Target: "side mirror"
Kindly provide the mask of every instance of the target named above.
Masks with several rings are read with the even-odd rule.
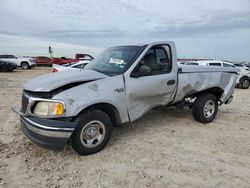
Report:
[[[135,78],[144,76],[148,76],[152,75],[152,68],[146,65],[141,65],[138,71],[139,72],[133,73],[132,71],[131,77],[135,77]]]

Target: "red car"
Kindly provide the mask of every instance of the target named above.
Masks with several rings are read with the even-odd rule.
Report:
[[[65,64],[78,62],[78,60],[76,59],[67,58],[63,57],[59,58],[51,58],[43,56],[39,56],[35,58],[35,61],[38,66],[44,65],[45,66],[52,66],[52,64],[56,64],[60,65]]]
[[[53,58],[52,60],[52,64],[56,64],[61,65],[71,63],[75,63],[79,61],[80,60],[68,58],[62,57],[60,58]]]
[[[35,56],[35,61],[38,67],[39,66],[43,66],[41,65],[47,66],[51,66],[52,64],[52,59],[48,57],[44,56],[37,56],[36,58]]]

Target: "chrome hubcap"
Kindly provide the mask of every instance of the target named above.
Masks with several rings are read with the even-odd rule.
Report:
[[[85,125],[81,131],[80,137],[81,141],[81,142],[84,146],[88,148],[92,148],[97,146],[103,141],[105,134],[105,127],[103,123],[97,120],[93,120],[95,121],[91,121]]]
[[[28,67],[28,65],[26,63],[21,66],[25,69],[29,68]]]
[[[208,118],[212,117],[215,111],[215,105],[214,101],[210,100],[209,100],[205,103],[203,112],[206,118]]]

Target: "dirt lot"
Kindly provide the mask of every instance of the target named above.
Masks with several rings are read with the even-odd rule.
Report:
[[[103,151],[91,156],[80,157],[68,147],[64,152],[58,153],[40,148],[24,137],[20,130],[19,117],[11,111],[11,106],[20,106],[22,84],[35,76],[49,72],[49,68],[36,68],[28,71],[18,70],[12,73],[0,73],[0,120],[0,187],[120,187],[250,187],[250,90],[236,90],[234,101],[229,105],[221,106],[215,121],[206,125],[200,124],[193,120],[190,110],[179,110],[172,108],[151,111],[138,121],[120,128],[114,128],[111,141]]]

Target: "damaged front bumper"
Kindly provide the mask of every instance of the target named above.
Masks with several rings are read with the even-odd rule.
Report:
[[[21,124],[22,132],[32,141],[38,145],[43,147],[57,151],[61,151],[64,149],[76,126],[77,125],[73,122],[69,122],[57,120],[41,118],[39,117],[26,116],[22,113],[14,108],[13,107],[13,111],[20,115]]]

